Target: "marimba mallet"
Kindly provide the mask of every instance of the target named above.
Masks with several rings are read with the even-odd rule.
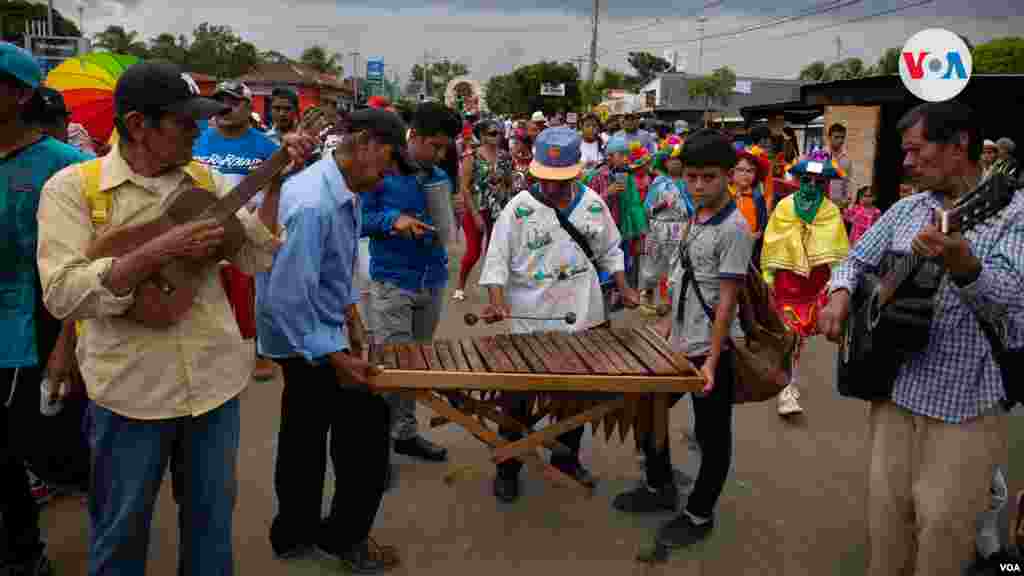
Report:
[[[522,316],[511,315],[504,318],[509,318],[540,321],[563,321],[572,326],[576,321],[576,313],[570,312],[561,317],[544,317]],[[464,320],[467,325],[472,326],[479,322],[480,317],[472,313],[468,313],[464,315]]]

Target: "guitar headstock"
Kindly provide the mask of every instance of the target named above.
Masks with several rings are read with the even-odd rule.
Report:
[[[962,197],[952,209],[942,213],[941,224],[941,229],[945,235],[952,231],[967,231],[997,214],[1011,203],[1014,195],[1014,189],[1010,184],[1005,175],[996,173],[990,176],[971,192]]]

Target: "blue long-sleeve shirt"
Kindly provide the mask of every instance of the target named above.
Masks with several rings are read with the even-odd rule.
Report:
[[[926,348],[909,359],[898,371],[892,396],[894,403],[914,413],[951,423],[959,423],[976,417],[997,404],[1004,395],[1000,373],[976,316],[986,319],[1002,331],[1010,348],[1024,344],[1024,196],[1018,192],[1012,203],[999,214],[964,235],[982,266],[981,274],[972,284],[961,287],[952,282],[946,273],[942,278],[935,299],[935,309]],[[901,200],[884,213],[881,219],[865,233],[851,249],[847,259],[832,273],[831,290],[845,289],[852,293],[859,284],[864,273],[877,268],[887,252],[910,254],[912,240],[933,218],[934,211],[942,206],[942,198],[936,193],[920,193]]]
[[[304,357],[311,362],[349,348],[345,311],[347,307],[358,302],[359,292],[352,288],[360,233],[359,199],[347,186],[334,158],[330,156],[317,162],[285,182],[281,193],[279,220],[286,230],[284,243],[275,256],[271,271],[256,275],[257,334],[260,354],[271,358]]]
[[[386,176],[374,191],[362,194],[362,235],[370,237],[370,276],[375,281],[389,283],[406,290],[415,291],[443,286],[448,282],[448,256],[443,242],[438,242],[435,234],[428,234],[418,240],[398,235],[393,232],[393,225],[400,215],[405,214],[431,225],[435,224],[427,214],[427,194],[450,194],[450,181],[447,175],[435,166],[431,172],[408,175],[397,174]]]

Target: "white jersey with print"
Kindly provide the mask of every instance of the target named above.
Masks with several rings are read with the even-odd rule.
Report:
[[[596,271],[584,252],[559,223],[554,209],[540,202],[528,191],[522,191],[508,203],[495,223],[479,283],[483,286],[494,285],[504,286],[505,300],[514,315],[532,316],[544,318],[564,318],[569,311],[576,315],[576,324],[568,326],[561,320],[537,320],[511,319],[511,333],[526,333],[540,331],[579,331],[601,324],[605,320],[603,299]],[[580,184],[574,201],[570,206],[569,221],[585,236],[599,266],[610,274],[625,270],[620,234],[604,201],[592,190]]]

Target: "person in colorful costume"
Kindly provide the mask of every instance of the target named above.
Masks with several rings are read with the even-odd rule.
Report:
[[[690,218],[695,212],[693,203],[683,178],[682,139],[673,135],[666,138],[652,162],[652,168],[656,176],[646,195],[645,208],[649,225],[649,233],[645,236],[640,273],[640,287],[642,292],[649,292],[649,302],[642,307],[640,311],[651,310],[657,312],[659,308],[659,282],[670,274],[678,258],[678,247],[684,235]]]
[[[761,267],[765,281],[772,289],[776,305],[785,322],[802,337],[797,353],[798,359],[806,339],[816,333],[817,313],[827,300],[826,291],[832,268],[837,265],[847,256],[849,245],[845,226],[839,209],[826,195],[827,182],[844,178],[845,174],[838,164],[827,153],[817,152],[798,161],[788,168],[789,172],[800,179],[800,190],[778,202],[771,216],[763,240]],[[799,392],[796,386],[797,376],[797,363],[795,360],[790,384],[778,396],[778,412],[783,416],[803,412],[798,402]]]
[[[651,179],[647,171],[650,155],[644,147],[635,144],[627,145],[625,138],[618,134],[610,140],[606,150],[608,162],[587,173],[582,179],[582,183],[597,192],[608,205],[614,221],[619,229],[625,258],[626,275],[630,286],[636,287],[638,283],[638,268],[635,264],[640,253],[642,237],[648,230],[647,216],[644,207],[644,201]]]
[[[772,162],[767,151],[756,145],[738,149],[737,164],[733,170],[731,182],[729,186],[730,193],[736,202],[738,208],[746,220],[755,239],[753,261],[755,265],[760,266],[760,254],[763,242],[763,235],[768,223],[768,217],[772,210],[772,206],[764,191],[764,184],[771,179]]]

